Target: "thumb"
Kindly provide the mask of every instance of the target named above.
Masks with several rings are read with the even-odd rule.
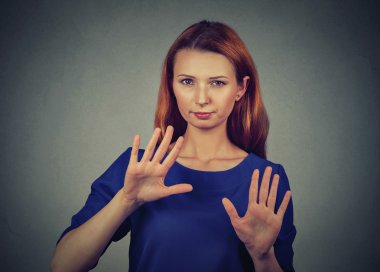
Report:
[[[184,184],[178,184],[167,187],[168,196],[170,195],[191,192],[193,189],[192,185],[183,183]]]
[[[231,201],[227,198],[225,196],[222,200],[223,205],[226,211],[229,216],[232,223],[233,223],[240,218],[237,212],[235,207]]]

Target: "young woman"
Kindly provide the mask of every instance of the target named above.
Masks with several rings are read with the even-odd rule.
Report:
[[[118,241],[131,230],[131,240],[129,254],[129,271],[293,271],[293,251],[292,246],[296,233],[293,221],[293,210],[289,183],[283,166],[267,160],[265,147],[269,124],[261,96],[257,72],[250,54],[236,32],[224,24],[217,22],[202,21],[187,28],[176,40],[169,50],[164,63],[155,117],[154,132],[145,150],[140,149],[140,135],[135,135],[133,143],[92,185],[90,194],[84,206],[72,219],[71,225],[64,231],[58,241],[51,265],[52,271],[80,271],[92,269],[112,241]]]

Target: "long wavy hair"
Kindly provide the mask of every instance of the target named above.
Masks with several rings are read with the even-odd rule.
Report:
[[[187,123],[180,114],[173,90],[173,69],[175,57],[177,52],[183,49],[194,49],[204,51],[208,51],[224,55],[234,66],[237,81],[239,85],[243,84],[243,76],[250,76],[246,92],[240,100],[236,102],[232,111],[227,121],[227,135],[232,143],[249,153],[254,153],[259,156],[266,159],[266,142],[269,129],[269,121],[267,113],[263,103],[258,77],[258,73],[252,58],[244,43],[235,31],[230,27],[222,23],[211,21],[203,20],[192,25],[183,31],[174,42],[170,48],[165,58],[162,69],[161,80],[158,97],[155,115],[154,126],[161,128],[161,133],[157,145],[161,143],[168,125],[174,126],[174,133],[171,141],[173,142],[185,133],[187,127]]]

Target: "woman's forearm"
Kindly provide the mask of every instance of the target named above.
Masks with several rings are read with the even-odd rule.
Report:
[[[265,271],[272,272],[283,272],[282,268],[279,265],[274,253],[274,248],[272,247],[270,251],[266,254],[268,255],[259,258],[255,257],[251,252],[249,252],[254,263],[255,271],[260,272],[267,272]]]
[[[115,232],[121,224],[138,206],[136,203],[132,203],[126,200],[123,195],[123,191],[121,189],[107,205],[85,223],[69,232],[61,239],[56,248],[51,263],[51,271],[87,271],[95,265],[110,240]]]

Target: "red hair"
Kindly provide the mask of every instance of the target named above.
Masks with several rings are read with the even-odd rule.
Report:
[[[187,123],[180,114],[174,94],[172,85],[174,60],[177,52],[183,49],[194,49],[204,51],[208,51],[224,55],[233,64],[238,84],[243,84],[243,76],[249,76],[250,77],[245,94],[236,103],[227,121],[227,133],[229,138],[232,143],[249,153],[254,153],[259,156],[266,159],[266,141],[269,130],[269,120],[263,102],[259,84],[258,73],[252,58],[249,52],[241,39],[235,31],[230,27],[222,23],[203,20],[192,25],[182,32],[169,49],[163,64],[161,78],[154,123],[154,127],[161,127],[161,134],[157,144],[160,144],[162,140],[168,125],[174,126],[174,133],[171,141],[173,142],[185,133],[187,127]]]

